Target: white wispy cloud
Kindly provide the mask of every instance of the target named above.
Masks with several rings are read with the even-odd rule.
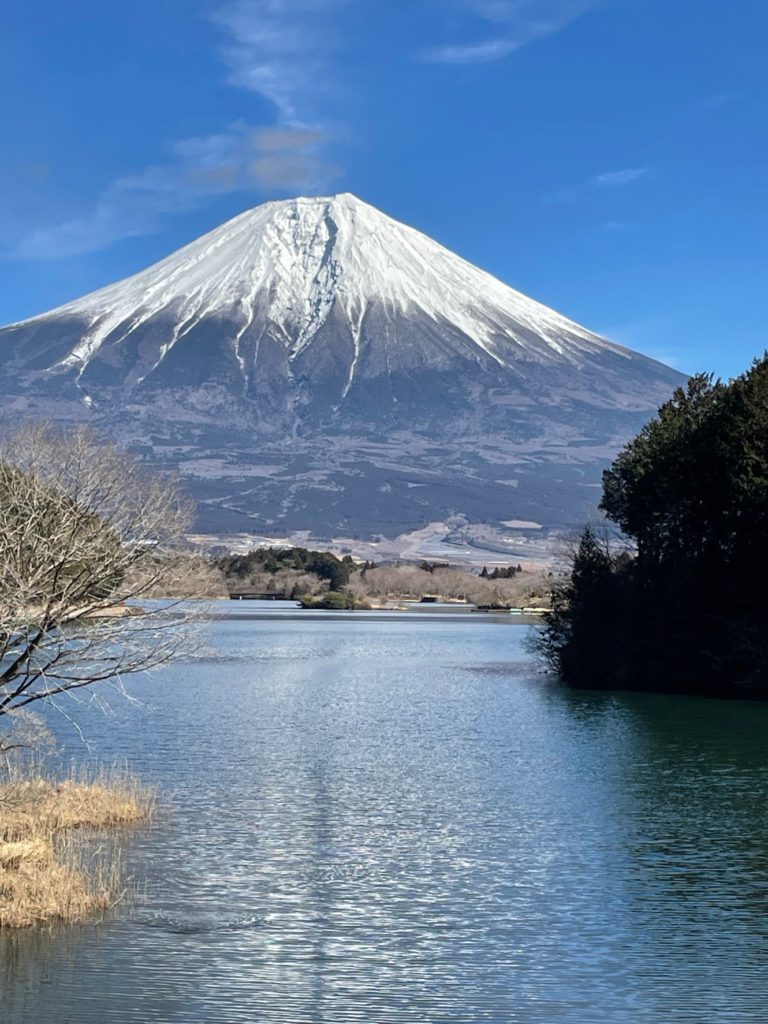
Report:
[[[497,39],[475,44],[461,45],[451,45],[433,48],[425,51],[422,56],[428,61],[438,63],[465,64],[494,62],[506,57],[521,45],[513,40]]]
[[[36,260],[55,259],[101,250],[122,239],[148,235],[160,229],[168,217],[194,209],[211,197],[237,191],[292,192],[324,188],[340,175],[340,169],[322,157],[320,150],[326,139],[321,131],[283,128],[257,128],[237,123],[221,133],[185,139],[173,144],[168,162],[147,168],[139,173],[118,178],[103,191],[93,208],[81,216],[34,230],[22,238],[10,255],[18,259]]]
[[[329,30],[328,20],[350,0],[232,0],[216,10],[211,19],[223,35],[220,53],[229,70],[229,83],[263,96],[273,104],[281,122],[291,125],[304,124],[307,117],[306,105],[313,102],[324,78],[329,74],[329,55],[334,45],[334,33]]]
[[[476,37],[479,29],[486,32],[486,38],[475,38],[429,48],[422,53],[422,58],[430,62],[456,64],[489,62],[503,59],[527,44],[561,31],[588,11],[598,6],[604,0],[456,0],[477,24],[468,27]],[[491,29],[494,35],[487,36]]]
[[[344,173],[326,154],[330,136],[314,113],[325,82],[330,81],[329,59],[334,43],[327,21],[350,0],[229,0],[213,9],[210,20],[216,31],[215,45],[231,85],[259,95],[273,106],[273,123],[261,126],[238,123],[211,134],[179,140],[169,145],[166,161],[120,177],[108,184],[90,210],[55,224],[37,228],[23,236],[6,256],[19,259],[54,259],[101,250],[122,239],[147,235],[159,231],[170,217],[199,207],[213,196],[240,191],[262,199],[275,194],[324,191]]]
[[[602,173],[596,176],[592,180],[592,184],[598,187],[617,187],[632,183],[648,173],[648,167],[642,167],[640,168],[628,168]]]
[[[562,188],[544,197],[544,202],[557,203],[568,203],[583,197],[590,192],[617,189],[632,184],[650,173],[651,167],[643,167],[627,168],[603,172],[579,183]],[[617,222],[608,222],[612,225]]]

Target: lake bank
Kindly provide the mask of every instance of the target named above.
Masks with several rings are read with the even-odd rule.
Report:
[[[119,850],[113,849],[107,858],[92,856],[94,841],[106,831],[149,821],[153,813],[154,795],[131,779],[105,774],[95,781],[72,778],[53,780],[33,774],[0,784],[0,929],[12,929],[51,924],[57,922],[71,924],[110,907],[119,899],[123,886]]]
[[[416,624],[426,621],[445,621],[477,624],[490,622],[532,625],[541,624],[543,611],[508,609],[482,610],[473,605],[450,602],[423,603],[419,601],[399,601],[366,609],[344,609],[334,610],[303,608],[298,601],[233,599],[223,598],[208,602],[200,602],[199,607],[209,606],[209,616],[216,619],[237,620],[288,618],[305,621],[402,621]]]

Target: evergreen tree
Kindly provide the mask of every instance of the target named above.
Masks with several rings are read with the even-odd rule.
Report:
[[[709,692],[768,694],[768,595],[763,584],[768,568],[768,358],[762,358],[746,373],[726,385],[703,374],[692,378],[621,453],[604,476],[601,508],[635,546],[636,554],[614,554],[588,529],[583,536],[568,580],[559,591],[539,641],[539,650],[565,678],[580,685],[602,685]]]

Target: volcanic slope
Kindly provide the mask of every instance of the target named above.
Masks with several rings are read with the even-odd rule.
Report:
[[[164,464],[178,465],[201,504],[201,527],[218,533],[242,529],[281,535],[302,529],[317,537],[395,535],[438,520],[493,524],[530,519],[548,526],[568,525],[594,510],[600,469],[684,379],[679,373],[647,357],[617,346],[500,282],[412,228],[399,223],[349,194],[268,203],[249,210],[139,274],[40,316],[0,329],[0,361],[6,417],[88,418]]]

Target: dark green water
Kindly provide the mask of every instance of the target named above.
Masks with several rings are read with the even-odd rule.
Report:
[[[158,673],[152,681],[132,684],[144,708],[113,699],[111,718],[87,707],[76,712],[97,760],[126,757],[142,777],[160,784],[168,810],[156,826],[129,839],[125,854],[132,872],[146,880],[146,893],[134,907],[121,907],[104,922],[61,931],[0,937],[0,1021],[4,1024],[230,1024],[301,1022],[572,1024],[740,1024],[768,1020],[768,748],[768,706],[652,696],[571,693],[537,675],[520,647],[525,627],[457,618],[335,620],[317,617],[219,622],[211,637],[220,652]],[[84,756],[70,736],[70,752]]]

